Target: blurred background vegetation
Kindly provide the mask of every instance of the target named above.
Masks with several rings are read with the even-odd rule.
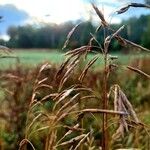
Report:
[[[45,24],[38,26],[33,25],[17,26],[12,26],[7,30],[7,34],[8,34],[10,38],[7,42],[2,39],[0,40],[0,44],[3,45],[7,46],[11,48],[49,48],[51,49],[62,48],[64,41],[65,43],[66,37],[67,35],[72,28],[77,24],[83,21],[78,21],[76,22],[67,22],[59,25],[55,24]],[[115,29],[118,29],[120,26],[125,25],[125,29],[121,32],[122,37],[126,38],[136,43],[146,47],[146,48],[150,48],[150,37],[149,39],[150,31],[150,15],[143,15],[138,18],[134,17],[127,20],[123,20],[122,23],[118,24],[114,24],[110,25]],[[88,22],[84,22],[79,26],[71,39],[70,47],[76,48],[77,47],[88,44],[89,40],[91,37],[90,33],[92,33],[95,31],[96,27],[92,21],[86,21]],[[123,48],[116,42],[111,43],[111,50],[114,51],[119,51]],[[102,33],[98,33],[95,37],[99,40],[104,38],[104,34]]]

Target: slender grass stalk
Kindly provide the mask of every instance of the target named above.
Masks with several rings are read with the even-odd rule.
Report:
[[[108,79],[108,75],[107,77],[108,72],[107,65],[107,52],[105,51],[107,51],[105,48],[104,52],[105,50],[104,57],[104,65],[103,80],[103,107],[104,111],[106,109],[107,111],[108,107],[108,101],[107,92],[108,90],[107,91],[108,86],[107,88],[108,84],[107,86]],[[102,150],[108,150],[109,148],[109,138],[108,123],[108,115],[107,113],[103,113],[102,124],[103,137],[102,138]]]

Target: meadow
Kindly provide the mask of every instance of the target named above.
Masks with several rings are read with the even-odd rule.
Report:
[[[12,49],[10,54],[8,55],[13,57],[11,58],[1,58],[0,61],[1,67],[0,69],[4,69],[3,70],[10,68],[15,68],[17,63],[19,63],[25,67],[30,68],[37,67],[39,64],[47,62],[50,62],[51,64],[59,66],[65,59],[66,58],[65,53],[62,49],[54,49],[56,50],[50,49]],[[148,55],[144,53],[140,53],[137,49],[137,51],[134,50],[132,53],[132,51],[128,53],[116,52],[110,53],[110,55],[113,55],[118,57],[118,63],[123,64],[121,65],[126,65],[130,63],[135,59],[147,57],[149,57]],[[104,64],[103,61],[102,55],[100,53],[101,60],[97,61],[94,68],[98,68]],[[89,54],[87,58],[87,61],[91,59],[93,56],[93,54]],[[7,56],[5,53],[1,55]]]
[[[101,104],[99,100],[101,101],[100,95],[103,91],[102,73],[104,63],[102,55],[99,53],[99,59],[89,70],[81,86],[79,79],[87,63],[91,61],[94,56],[95,55],[89,54],[86,61],[81,57],[78,67],[72,72],[70,72],[71,76],[67,79],[68,81],[64,83],[63,88],[60,93],[60,99],[56,93],[59,92],[62,80],[67,68],[60,75],[59,72],[61,67],[68,57],[64,56],[64,53],[48,50],[26,50],[20,49],[12,52],[8,55],[18,57],[18,59],[14,58],[1,58],[1,71],[0,69],[1,76],[1,92],[0,96],[1,100],[0,123],[0,142],[1,149],[17,149],[20,142],[21,148],[25,148],[25,143],[28,143],[26,149],[35,149],[39,150],[47,148],[47,132],[53,131],[52,126],[57,129],[57,135],[56,144],[61,142],[57,149],[68,149],[72,138],[80,137],[80,135],[85,136],[84,132],[91,132],[85,144],[81,144],[81,149],[85,150],[91,147],[95,150],[97,150],[99,141],[102,137],[102,129],[101,129],[102,121],[101,117],[97,114],[90,112],[90,114],[85,114],[85,117],[80,119],[80,112],[79,116],[71,115],[66,116],[65,113],[77,103],[72,101],[74,99],[78,99],[78,92],[81,88],[80,95],[79,106],[76,106],[75,110],[80,110],[88,108],[97,109],[97,106],[101,108]],[[135,52],[130,54],[118,53],[113,53],[112,56],[118,56],[118,60],[114,62],[123,68],[113,71],[108,82],[108,86],[118,83],[123,88],[131,102],[136,109],[136,112],[140,120],[146,124],[150,125],[149,112],[150,101],[149,103],[150,86],[149,81],[143,76],[125,69],[125,65],[128,65],[140,68],[143,71],[149,74],[150,57],[145,53],[139,53]],[[128,147],[139,147],[144,150],[148,147],[149,136],[147,134],[149,128],[140,126],[132,124],[129,129],[129,133],[125,135],[123,139],[112,141],[111,146],[112,149]],[[58,114],[62,115],[62,120],[53,125],[53,116]],[[109,118],[109,124],[113,124],[110,129],[111,133],[115,131],[116,125],[113,125],[114,121]],[[72,89],[72,85],[77,91],[75,91],[70,95],[64,95],[62,94]],[[52,100],[54,95],[54,99],[58,97],[60,101],[59,105]],[[49,119],[48,120],[43,116],[47,115]],[[56,104],[58,105],[55,111],[54,109]],[[74,142],[75,148],[78,144]],[[76,125],[80,122],[81,126]],[[89,93],[91,89],[93,93]],[[69,98],[72,102],[68,102]],[[69,141],[68,145],[65,141]]]

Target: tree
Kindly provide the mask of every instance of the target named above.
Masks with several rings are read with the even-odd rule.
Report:
[[[38,26],[29,25],[17,27],[10,27],[7,32],[10,37],[10,41],[9,39],[8,44],[9,47],[20,48],[62,48],[67,36],[67,35],[75,25],[76,23],[71,22],[67,22],[60,25],[52,24],[44,24],[37,27]],[[125,20],[120,24],[114,24],[110,26],[115,30],[118,30],[120,26],[125,25],[125,27],[120,34],[125,38],[126,38],[136,43],[140,44],[142,39],[143,41],[141,42],[145,43],[145,37],[141,38],[144,32],[145,33],[146,32],[148,24],[148,15],[142,15],[141,17],[137,18],[134,17],[127,20]],[[88,22],[84,22],[79,25],[76,29],[76,32],[74,32],[69,41],[69,43],[68,47],[73,48],[83,45],[89,44],[88,43],[91,37],[90,33],[94,33],[96,28],[89,20]],[[98,41],[102,41],[103,42],[105,36],[101,29],[94,36],[96,37]],[[118,51],[122,48],[116,41],[114,44],[112,40],[110,47],[111,46],[112,50]],[[96,41],[94,44],[97,45]]]
[[[150,37],[149,39],[150,31],[150,15],[148,18],[148,25],[146,29],[145,27],[145,30],[142,36],[141,44],[147,48],[150,48]]]
[[[8,29],[7,33],[10,38],[7,44],[9,48],[10,47],[14,47],[12,48],[17,47],[18,47],[17,43],[18,44],[17,42],[18,38],[18,28],[14,26],[12,26],[9,28]]]
[[[0,45],[5,46],[6,45],[6,41],[2,39],[0,39]]]
[[[150,4],[150,0],[145,0],[146,5],[147,4]]]

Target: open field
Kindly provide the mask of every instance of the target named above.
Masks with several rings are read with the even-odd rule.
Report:
[[[24,66],[27,67],[35,67],[39,64],[46,62],[49,62],[56,65],[59,65],[65,60],[66,56],[64,56],[63,50],[38,49],[39,50],[33,49],[35,50],[31,49],[28,50],[24,49],[20,49],[16,50],[12,50],[12,53],[8,54],[11,56],[14,56],[18,58],[19,58],[19,63]],[[149,57],[148,55],[144,54],[133,53],[127,54],[119,53],[119,52],[117,53],[113,53],[110,55],[118,56],[118,58],[117,63],[125,65],[130,63],[134,60],[132,59],[140,58],[138,59],[145,57]],[[18,59],[14,58],[1,58],[0,61],[1,68],[0,69],[14,68],[18,62]],[[103,65],[103,61],[100,60],[96,62],[96,68]],[[91,54],[90,54],[88,55],[88,59],[90,59],[94,56]]]
[[[14,56],[19,58],[19,62],[23,65],[27,67],[34,67],[41,63],[43,63],[47,61],[54,63],[61,64],[59,63],[63,62],[64,58],[62,54],[57,51],[54,51],[50,52],[47,50],[31,50],[33,49],[29,50],[24,50],[21,49],[17,50],[13,50],[12,53],[9,54],[10,56]],[[17,62],[18,64],[18,60],[15,58],[4,58],[0,60],[0,61],[2,68],[16,67],[15,66]]]
[[[0,110],[0,142],[1,140],[0,147],[10,150],[18,148],[18,146],[22,139],[27,138],[29,139],[37,150],[42,150],[46,145],[46,137],[48,132],[51,131],[52,121],[56,120],[52,117],[58,114],[65,116],[65,112],[66,112],[77,103],[75,110],[90,108],[101,108],[101,103],[102,99],[100,95],[103,91],[102,74],[102,70],[98,69],[94,72],[92,67],[87,74],[81,86],[85,87],[93,91],[93,94],[85,90],[80,92],[81,100],[78,100],[78,93],[74,92],[63,99],[63,100],[54,110],[55,101],[53,101],[53,97],[49,97],[49,94],[55,95],[59,90],[60,83],[63,75],[55,79],[58,70],[60,65],[53,65],[49,68],[44,70],[39,73],[41,66],[37,64],[47,61],[51,62],[55,64],[60,64],[65,59],[62,53],[43,51],[14,51],[14,54],[18,56],[25,67],[16,67],[16,69],[8,68],[11,63],[15,68],[15,63],[8,59],[9,63],[5,67],[5,59],[0,60],[6,70],[1,70],[0,84],[1,88],[0,99],[1,103]],[[136,111],[138,118],[143,122],[149,125],[150,121],[149,114],[150,116],[149,108],[150,104],[149,99],[149,94],[150,86],[149,81],[145,78],[133,72],[133,73],[127,70],[120,69],[119,71],[112,72],[109,82],[108,81],[109,86],[118,83],[126,94]],[[71,132],[62,141],[66,141],[85,132],[89,132],[91,130],[92,134],[89,140],[94,140],[97,148],[99,145],[99,139],[101,139],[102,131],[100,127],[102,123],[101,114],[87,113],[84,118],[79,118],[75,115],[71,114],[65,117],[54,125],[54,128],[57,129],[57,140],[58,142],[67,131]],[[148,138],[147,134],[141,125],[137,127],[133,123],[133,128],[129,127],[130,132],[126,134],[124,139],[119,140],[120,145],[112,141],[111,145],[113,149],[122,147],[125,145],[129,147],[142,147],[143,150],[148,147]],[[140,55],[126,55],[117,53],[113,55],[118,55],[120,63],[125,64],[129,63],[131,65],[138,66],[140,63],[140,69],[148,73],[149,73],[149,69],[148,65],[150,61],[144,54]],[[79,77],[85,65],[81,62],[82,66],[76,68],[63,86],[62,92],[67,92],[65,89],[71,88],[75,84],[79,84]],[[117,124],[113,125],[115,122],[109,116],[110,126],[111,124],[110,131],[114,133],[117,126]],[[77,119],[82,126],[74,130],[70,130],[70,126],[74,128]],[[102,62],[100,58],[96,65],[97,69],[99,65],[102,69]],[[32,104],[32,98],[35,98],[36,105]],[[68,147],[64,145],[62,149],[68,149]],[[83,147],[87,150],[88,148],[83,143]],[[91,59],[92,55],[90,54],[88,59]],[[110,103],[112,103],[112,96],[110,99]],[[48,116],[50,120],[49,120],[44,116]],[[39,87],[43,85],[43,88],[37,88]],[[78,91],[81,87],[77,87]],[[94,93],[96,97],[92,97]],[[76,97],[73,102],[73,97]],[[45,96],[47,97],[43,102]],[[149,128],[145,129],[149,131]],[[79,101],[82,100],[82,103]]]

